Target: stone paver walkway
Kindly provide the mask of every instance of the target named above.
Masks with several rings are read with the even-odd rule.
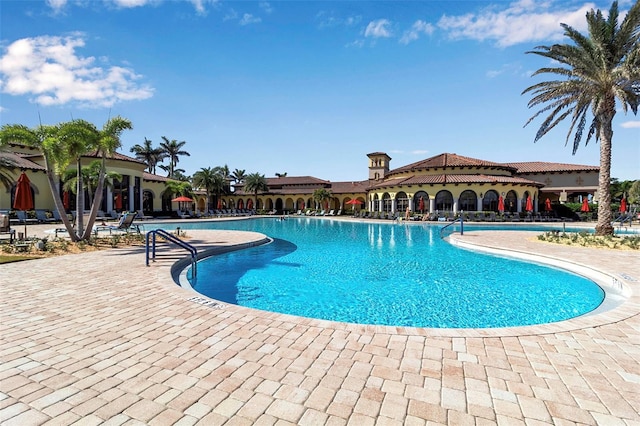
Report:
[[[160,425],[371,425],[375,424],[524,425],[640,425],[640,417],[640,257],[637,252],[563,247],[533,241],[529,232],[484,231],[454,237],[458,243],[540,254],[585,265],[603,272],[626,289],[630,299],[614,311],[576,320],[567,326],[545,326],[500,330],[442,330],[350,325],[263,312],[236,306],[221,306],[176,285],[171,278],[169,260],[145,268],[143,249],[120,249],[0,265],[0,420],[3,425],[137,424]],[[189,231],[201,245],[210,240],[220,245],[260,240],[261,234],[207,231]]]

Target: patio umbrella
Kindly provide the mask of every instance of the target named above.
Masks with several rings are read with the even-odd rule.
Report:
[[[360,205],[361,203],[360,201],[356,199],[353,199],[346,202],[346,204],[355,206],[354,207],[354,210],[356,205]]]
[[[63,194],[63,206],[67,211],[70,207],[70,196],[69,191],[64,191]]]
[[[504,200],[502,196],[500,196],[498,200],[498,211],[501,213],[503,213],[505,209],[504,202]]]
[[[587,198],[584,198],[583,201],[581,208],[581,212],[589,212],[590,210]]]
[[[179,204],[179,209],[182,210],[182,203],[187,203],[192,202],[194,201],[190,198],[185,196],[179,196],[171,200],[173,202],[178,202]]]
[[[217,204],[217,208],[218,210],[222,209],[222,200],[220,199],[219,198]]]
[[[248,200],[247,205],[247,209],[252,210],[253,208],[253,200],[249,199],[251,200]]]
[[[115,198],[115,206],[116,210],[122,210],[122,200],[121,195],[116,195]]]
[[[525,210],[529,212],[533,211],[533,206],[532,201],[530,196],[528,196],[526,201],[526,205]]]
[[[422,213],[424,210],[425,205],[423,197],[421,196],[419,200],[419,204],[418,208]]]
[[[14,201],[13,208],[17,210],[25,211],[25,216],[26,218],[26,211],[34,209],[34,204],[33,195],[31,191],[30,182],[25,172],[22,172],[17,182]],[[25,218],[25,224],[24,236],[26,239],[27,233],[27,222]]]
[[[551,202],[549,198],[546,198],[545,203],[545,211],[551,211],[552,209]]]
[[[622,198],[620,205],[619,211],[622,213],[625,213],[627,210],[627,203],[625,198]]]

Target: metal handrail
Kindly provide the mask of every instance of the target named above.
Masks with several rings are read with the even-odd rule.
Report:
[[[460,234],[463,235],[464,233],[464,223],[463,216],[461,213],[460,217],[454,220],[446,225],[440,229],[440,237],[442,240],[443,236],[443,231],[447,228],[453,225],[457,222],[460,222]]]
[[[192,278],[197,278],[197,249],[193,246],[166,231],[162,229],[156,229],[148,232],[146,236],[146,266],[149,266],[149,251],[150,246],[149,242],[150,236],[152,239],[152,254],[151,259],[155,261],[156,245],[156,235],[160,235],[167,240],[189,251],[191,255],[192,269]]]

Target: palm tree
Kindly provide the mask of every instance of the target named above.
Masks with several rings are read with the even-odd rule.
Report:
[[[257,172],[249,174],[245,178],[245,190],[254,194],[254,205],[256,209],[258,206],[258,192],[265,192],[269,190],[266,179],[264,175]]]
[[[231,177],[237,185],[237,183],[239,183],[243,182],[246,176],[246,172],[244,169],[240,170],[241,169],[236,169],[232,172]]]
[[[275,176],[279,178],[285,177],[287,176],[287,172],[283,172],[285,173],[275,173]]]
[[[88,240],[91,236],[93,224],[96,218],[99,207],[102,202],[103,191],[107,171],[106,168],[106,158],[113,155],[117,149],[121,147],[121,141],[120,137],[123,131],[132,129],[132,122],[119,116],[110,119],[103,125],[103,129],[99,131],[99,139],[97,145],[97,152],[101,159],[98,180],[93,201],[86,229],[82,237],[83,239]]]
[[[541,114],[551,111],[538,130],[534,141],[538,140],[571,114],[571,119],[566,144],[574,130],[573,153],[577,151],[582,138],[590,110],[593,117],[588,129],[585,145],[595,136],[595,140],[600,142],[600,169],[598,191],[598,221],[596,225],[596,235],[612,235],[614,230],[612,225],[611,198],[609,190],[611,169],[612,123],[616,110],[616,100],[620,101],[624,113],[630,108],[636,115],[640,99],[640,2],[635,2],[620,26],[618,26],[618,5],[615,1],[609,11],[609,17],[605,19],[600,10],[587,12],[588,37],[563,23],[564,33],[574,44],[557,44],[550,46],[540,46],[529,52],[553,60],[553,66],[539,69],[533,75],[547,73],[560,75],[563,79],[538,83],[524,90],[522,94],[531,93],[533,97],[528,104],[529,108],[540,105],[542,109],[529,119],[525,126]]]
[[[166,158],[169,158],[169,172],[168,177],[173,178],[175,170],[179,161],[179,156],[190,156],[189,152],[182,150],[182,147],[187,143],[184,141],[179,142],[175,140],[170,140],[164,136],[162,136],[163,142],[160,143],[160,146],[165,154],[166,154]]]
[[[161,162],[166,156],[165,151],[160,147],[156,148],[152,147],[152,141],[145,138],[143,145],[135,144],[129,151],[135,154],[135,158],[146,163],[147,165],[148,172],[154,174],[156,173],[156,169],[157,163]]]
[[[332,199],[333,195],[330,191],[325,189],[325,188],[321,188],[316,190],[313,192],[313,197],[316,202],[322,207],[322,205],[326,201]]]
[[[93,205],[94,196],[96,195],[100,176],[101,164],[101,160],[96,160],[91,162],[88,166],[82,168],[81,173],[83,177],[84,187],[87,191],[89,199],[89,204]],[[77,171],[74,169],[68,169],[63,174],[61,179],[63,184],[61,189],[76,194],[77,190]],[[105,175],[105,186],[112,188],[114,181],[123,179],[120,173],[113,171],[107,171]]]
[[[212,201],[213,199],[212,194],[217,194],[219,196],[224,187],[225,181],[221,173],[214,168],[202,168],[193,175],[193,185],[200,188],[204,188],[207,193],[207,197],[209,204],[208,208],[212,210]]]
[[[26,126],[17,124],[3,125],[0,131],[0,147],[13,142],[36,148],[42,153],[44,159],[46,176],[56,209],[62,219],[63,223],[69,234],[71,240],[75,242],[79,239],[75,232],[72,224],[66,214],[63,202],[58,189],[58,177],[62,169],[56,163],[55,157],[62,155],[61,141],[59,139],[59,126],[40,125],[32,129]]]

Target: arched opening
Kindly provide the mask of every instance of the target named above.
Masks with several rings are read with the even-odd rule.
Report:
[[[385,212],[391,212],[392,210],[392,201],[389,193],[384,193],[382,197],[383,204],[382,211]]]
[[[511,191],[508,191],[504,199],[505,209],[505,211],[512,213],[516,212],[517,210],[517,195],[514,190],[509,190]]]
[[[497,191],[493,190],[488,190],[483,197],[482,208],[483,211],[491,211],[498,212],[498,201],[499,195]]]
[[[429,194],[424,191],[418,191],[414,196],[413,200],[414,210],[420,213],[428,212],[429,208]]]
[[[154,195],[152,191],[150,190],[144,190],[143,193],[143,213],[149,213],[153,212],[153,205]]]
[[[466,212],[471,211],[477,211],[477,194],[472,190],[466,190],[461,193],[459,200],[458,205],[459,210],[466,211]]]
[[[402,191],[396,194],[396,211],[401,212],[405,212],[405,211],[409,205],[409,199],[406,193]]]
[[[435,199],[435,207],[437,211],[453,211],[453,197],[451,193],[447,190],[442,190],[437,193]]]

